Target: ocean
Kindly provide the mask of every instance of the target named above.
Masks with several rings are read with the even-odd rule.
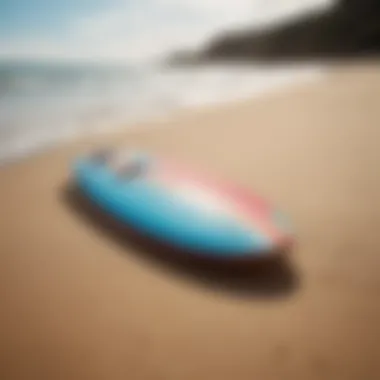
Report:
[[[24,157],[39,151],[87,134],[110,133],[119,128],[127,129],[144,121],[167,115],[176,110],[214,105],[239,100],[266,93],[303,80],[318,77],[323,71],[321,67],[231,66],[219,66],[171,68],[151,60],[123,59],[123,64],[105,63],[106,59],[97,59],[94,63],[83,63],[90,60],[68,60],[61,57],[73,53],[76,45],[72,35],[67,41],[67,51],[56,51],[61,46],[54,42],[51,46],[44,40],[29,40],[26,34],[26,52],[20,49],[17,41],[3,45],[10,50],[8,55],[27,54],[19,58],[4,58],[4,50],[0,56],[0,164]],[[148,3],[132,1],[135,11],[140,10],[141,20],[127,8],[116,8],[81,21],[75,33],[77,40],[83,39],[87,44],[79,45],[83,51],[93,38],[97,48],[110,62],[114,52],[123,52],[124,35],[120,30],[128,20],[136,22],[136,33],[126,32],[130,42],[128,52],[135,50],[137,57],[143,56],[144,42],[162,52],[171,50],[170,39],[178,34],[179,42],[198,33],[201,41],[206,41],[206,32],[245,18],[249,25],[291,16],[297,8],[330,3],[334,0],[288,0],[282,1],[240,0],[236,3],[209,0],[203,5],[187,1],[168,2],[152,1]],[[187,23],[177,21],[173,16],[174,10],[183,16]],[[46,50],[38,51],[38,46],[42,46]],[[106,50],[108,45],[115,49]],[[161,23],[153,23],[158,18]],[[85,53],[91,56],[91,50]],[[33,58],[27,56],[32,52]]]
[[[2,62],[0,66],[0,163],[20,158],[32,153],[85,134],[109,133],[121,127],[126,128],[130,125],[136,125],[140,122],[167,115],[179,109],[200,107],[240,100],[280,88],[298,81],[313,78],[321,74],[321,69],[316,67],[296,68],[234,67],[218,67],[172,69],[160,66],[106,65],[17,62]]]

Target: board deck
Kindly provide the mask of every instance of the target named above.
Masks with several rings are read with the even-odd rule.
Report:
[[[101,151],[77,160],[74,166],[74,178],[82,193],[109,215],[142,233],[175,247],[213,258],[261,258],[289,248],[293,240],[288,224],[281,212],[260,197],[231,183],[216,180],[179,164],[161,157],[155,157],[143,152],[134,152],[122,150]]]

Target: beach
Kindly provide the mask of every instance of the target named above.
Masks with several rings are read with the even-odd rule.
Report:
[[[380,240],[377,228],[380,224],[380,128],[380,69],[374,62],[348,65],[335,65],[323,79],[238,103],[196,111],[184,111],[159,121],[107,135],[88,137],[0,168],[0,288],[2,292],[0,299],[0,379],[86,379],[239,380],[378,379],[380,375],[380,313],[379,296]],[[296,286],[277,292],[258,291],[253,274],[233,281],[186,273],[186,268],[179,269],[147,258],[137,246],[122,244],[78,215],[65,199],[65,190],[70,178],[70,164],[79,153],[107,144],[139,148],[199,166],[258,192],[278,205],[291,218],[298,241],[291,255],[293,276],[297,277]]]

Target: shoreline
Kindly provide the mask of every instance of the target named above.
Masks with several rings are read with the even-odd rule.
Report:
[[[116,133],[120,130],[134,129],[149,123],[159,122],[177,115],[189,112],[200,112],[204,109],[225,107],[231,104],[237,104],[283,90],[287,88],[316,80],[326,75],[324,68],[319,65],[301,65],[299,69],[290,67],[286,65],[274,69],[273,73],[264,71],[260,75],[261,68],[251,67],[239,72],[237,67],[222,66],[217,72],[215,66],[206,66],[183,71],[167,68],[162,75],[166,78],[166,85],[160,90],[161,86],[159,77],[160,71],[155,72],[158,88],[152,87],[145,96],[152,96],[156,102],[142,99],[141,110],[134,110],[130,100],[127,96],[124,108],[131,111],[123,116],[116,116],[120,110],[115,99],[114,114],[111,112],[108,116],[102,115],[102,102],[107,100],[100,101],[96,108],[89,110],[84,109],[80,112],[91,112],[81,121],[80,113],[75,114],[74,110],[68,109],[62,120],[56,115],[58,121],[56,127],[49,121],[50,129],[42,123],[38,130],[33,118],[37,116],[40,108],[36,107],[31,117],[31,126],[24,120],[24,125],[14,137],[9,131],[8,143],[3,143],[0,147],[0,167],[31,157],[35,154],[39,154],[74,142],[79,139],[85,139],[86,135],[98,137]],[[175,78],[179,72],[183,89],[178,91],[178,101],[173,99],[174,93],[170,95]],[[211,81],[212,92],[207,95],[207,88],[199,87],[202,77],[206,82]],[[196,80],[195,90],[188,88],[190,77]],[[236,83],[229,92],[227,84],[232,80]],[[67,100],[64,96],[59,103],[63,108]],[[8,117],[10,121],[17,122],[17,117],[13,120],[11,111]],[[240,87],[243,80],[248,81],[249,85]],[[220,85],[221,94],[214,91]],[[160,92],[164,99],[162,103],[158,96]],[[49,107],[46,114],[51,117]],[[57,103],[53,97],[53,102],[50,107]],[[194,95],[199,91],[199,99]]]

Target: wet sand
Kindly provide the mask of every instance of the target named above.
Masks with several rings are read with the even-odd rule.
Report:
[[[76,143],[0,169],[0,379],[87,379],[238,380],[307,379],[376,379],[380,377],[380,276],[380,148],[380,68],[370,64],[336,69],[326,79],[244,103],[175,116],[168,120],[147,125],[144,129]],[[260,273],[255,270],[216,272],[155,257],[154,249],[147,253],[128,239],[120,239],[77,209],[67,196],[70,162],[80,151],[107,143],[143,148],[200,166],[257,191],[279,205],[293,220],[298,240],[292,255],[290,268]]]

